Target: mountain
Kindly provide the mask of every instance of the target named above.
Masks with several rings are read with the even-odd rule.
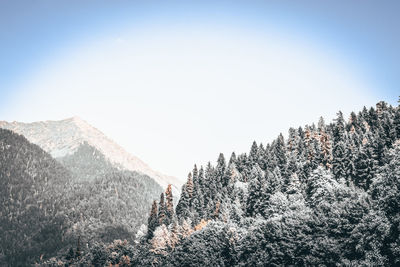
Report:
[[[102,266],[116,265],[121,266],[365,266],[400,266],[400,106],[394,107],[380,101],[375,108],[365,108],[357,113],[352,112],[348,120],[344,119],[343,114],[339,111],[335,120],[327,125],[322,118],[318,123],[290,129],[287,139],[281,134],[272,142],[265,144],[253,142],[248,153],[237,155],[233,152],[228,161],[221,153],[215,165],[195,166],[182,188],[181,198],[174,210],[170,188],[151,207],[147,230],[143,229],[138,233],[135,246],[119,240],[107,244],[103,243],[90,244],[81,257],[69,259],[74,264]],[[44,263],[53,264],[59,260],[62,264],[66,259],[58,258]]]
[[[151,178],[145,174],[133,171],[122,170],[114,167],[96,148],[84,143],[71,155],[64,156],[58,160],[61,164],[71,172],[71,182],[62,191],[65,202],[64,208],[71,226],[69,234],[73,236],[80,236],[83,244],[98,241],[108,242],[121,237],[131,241],[141,225],[145,223],[148,215],[148,210],[151,205],[152,199],[157,198],[163,190],[160,185]]]
[[[30,123],[12,122],[0,121],[0,128],[9,129],[26,137],[31,142],[38,145],[57,159],[72,155],[77,151],[82,144],[86,143],[96,149],[104,155],[106,159],[110,161],[113,166],[122,169],[139,172],[147,175],[154,179],[161,187],[166,188],[168,184],[173,184],[174,191],[178,192],[182,183],[177,179],[173,177],[164,175],[151,169],[150,167],[138,158],[130,154],[120,146],[108,138],[100,131],[78,117],[74,117],[68,119],[57,121],[43,121]]]
[[[0,129],[0,231],[1,235],[0,242],[0,266],[24,266],[34,259],[39,260],[40,254],[54,254],[64,245],[63,232],[66,228],[64,219],[59,212],[62,201],[59,193],[66,185],[70,179],[70,173],[58,162],[38,146],[30,143],[25,137],[4,129]]]
[[[149,209],[154,198],[158,197],[163,190],[153,179],[142,173],[115,168],[99,151],[85,143],[79,146],[74,153],[55,160],[52,156],[37,145],[31,143],[23,136],[9,130],[0,129],[0,266],[27,266],[31,263],[57,255],[65,255],[68,248],[75,245],[78,238],[82,245],[98,242],[110,242],[116,239],[125,239],[132,241],[140,226],[146,223]]]

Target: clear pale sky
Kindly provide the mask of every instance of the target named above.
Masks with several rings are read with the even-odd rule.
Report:
[[[208,161],[215,162],[219,152],[224,152],[228,158],[232,151],[239,153],[248,151],[253,141],[268,143],[281,132],[286,134],[289,127],[303,126],[318,121],[319,115],[330,121],[339,109],[347,114],[383,100],[395,105],[400,93],[398,86],[400,78],[400,1],[204,1],[83,1],[1,0],[0,5],[0,120],[31,122],[41,120],[58,120],[77,115],[87,121],[132,153],[145,161],[155,170],[184,179],[194,163],[204,164]]]

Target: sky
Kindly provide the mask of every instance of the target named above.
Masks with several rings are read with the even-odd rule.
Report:
[[[322,116],[329,123],[339,109],[346,114],[375,104],[382,100],[395,105],[400,94],[398,87],[400,76],[400,2],[363,0],[341,1],[154,1],[99,1],[35,0],[29,1],[1,0],[0,5],[0,120],[30,122],[44,120],[59,120],[78,115],[158,171],[184,180],[194,164],[203,165],[210,161],[214,163],[221,151],[228,158],[233,150],[237,153],[248,152],[253,141],[270,143],[281,132],[286,134],[289,128],[314,123]]]

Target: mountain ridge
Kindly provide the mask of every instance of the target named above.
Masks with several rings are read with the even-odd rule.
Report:
[[[132,171],[136,171],[148,175],[164,188],[170,183],[175,187],[174,191],[178,191],[182,183],[175,177],[165,175],[153,170],[139,158],[131,154],[111,139],[106,136],[99,130],[82,119],[76,116],[62,120],[51,120],[32,122],[28,123],[13,121],[14,122],[0,121],[0,128],[8,129],[23,135],[31,142],[38,145],[53,156],[55,158],[61,158],[68,155],[72,155],[82,144],[87,143],[100,151],[115,167]]]

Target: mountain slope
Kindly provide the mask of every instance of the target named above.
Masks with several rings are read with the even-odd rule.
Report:
[[[66,199],[64,208],[70,220],[71,227],[73,236],[81,236],[83,242],[104,241],[110,241],[121,238],[130,240],[134,236],[140,225],[145,223],[151,203],[154,198],[158,197],[162,190],[161,186],[148,176],[137,172],[117,169],[96,149],[84,142],[73,154],[59,159],[59,162],[71,172],[73,177],[69,186],[63,190]]]
[[[142,173],[117,169],[110,164],[99,151],[85,143],[79,147],[72,155],[68,155],[57,161],[37,145],[31,143],[23,136],[6,129],[0,129],[0,266],[27,266],[41,258],[45,259],[57,255],[65,255],[67,248],[75,246],[78,236],[82,244],[101,241],[109,242],[115,239],[123,239],[132,240],[140,226],[146,222],[148,211],[154,198],[158,197],[162,189],[153,179]]]
[[[48,154],[38,146],[28,142],[25,137],[4,129],[0,129],[0,231],[1,235],[0,242],[0,266],[26,266],[27,262],[38,259],[41,254],[52,254],[62,247],[63,241],[62,231],[67,227],[63,219],[58,212],[62,202],[58,193],[60,189],[64,187],[70,176],[69,172]]]
[[[100,151],[115,167],[132,171],[136,171],[147,175],[152,178],[164,188],[170,183],[174,186],[176,191],[180,188],[181,182],[177,179],[173,177],[164,175],[151,169],[150,167],[138,158],[132,155],[108,138],[97,129],[93,127],[83,120],[77,117],[71,118],[59,121],[45,121],[29,123],[13,122],[0,121],[0,128],[8,129],[23,135],[31,142],[38,145],[53,156],[55,158],[61,158],[72,154],[78,149],[81,144],[86,143]]]

